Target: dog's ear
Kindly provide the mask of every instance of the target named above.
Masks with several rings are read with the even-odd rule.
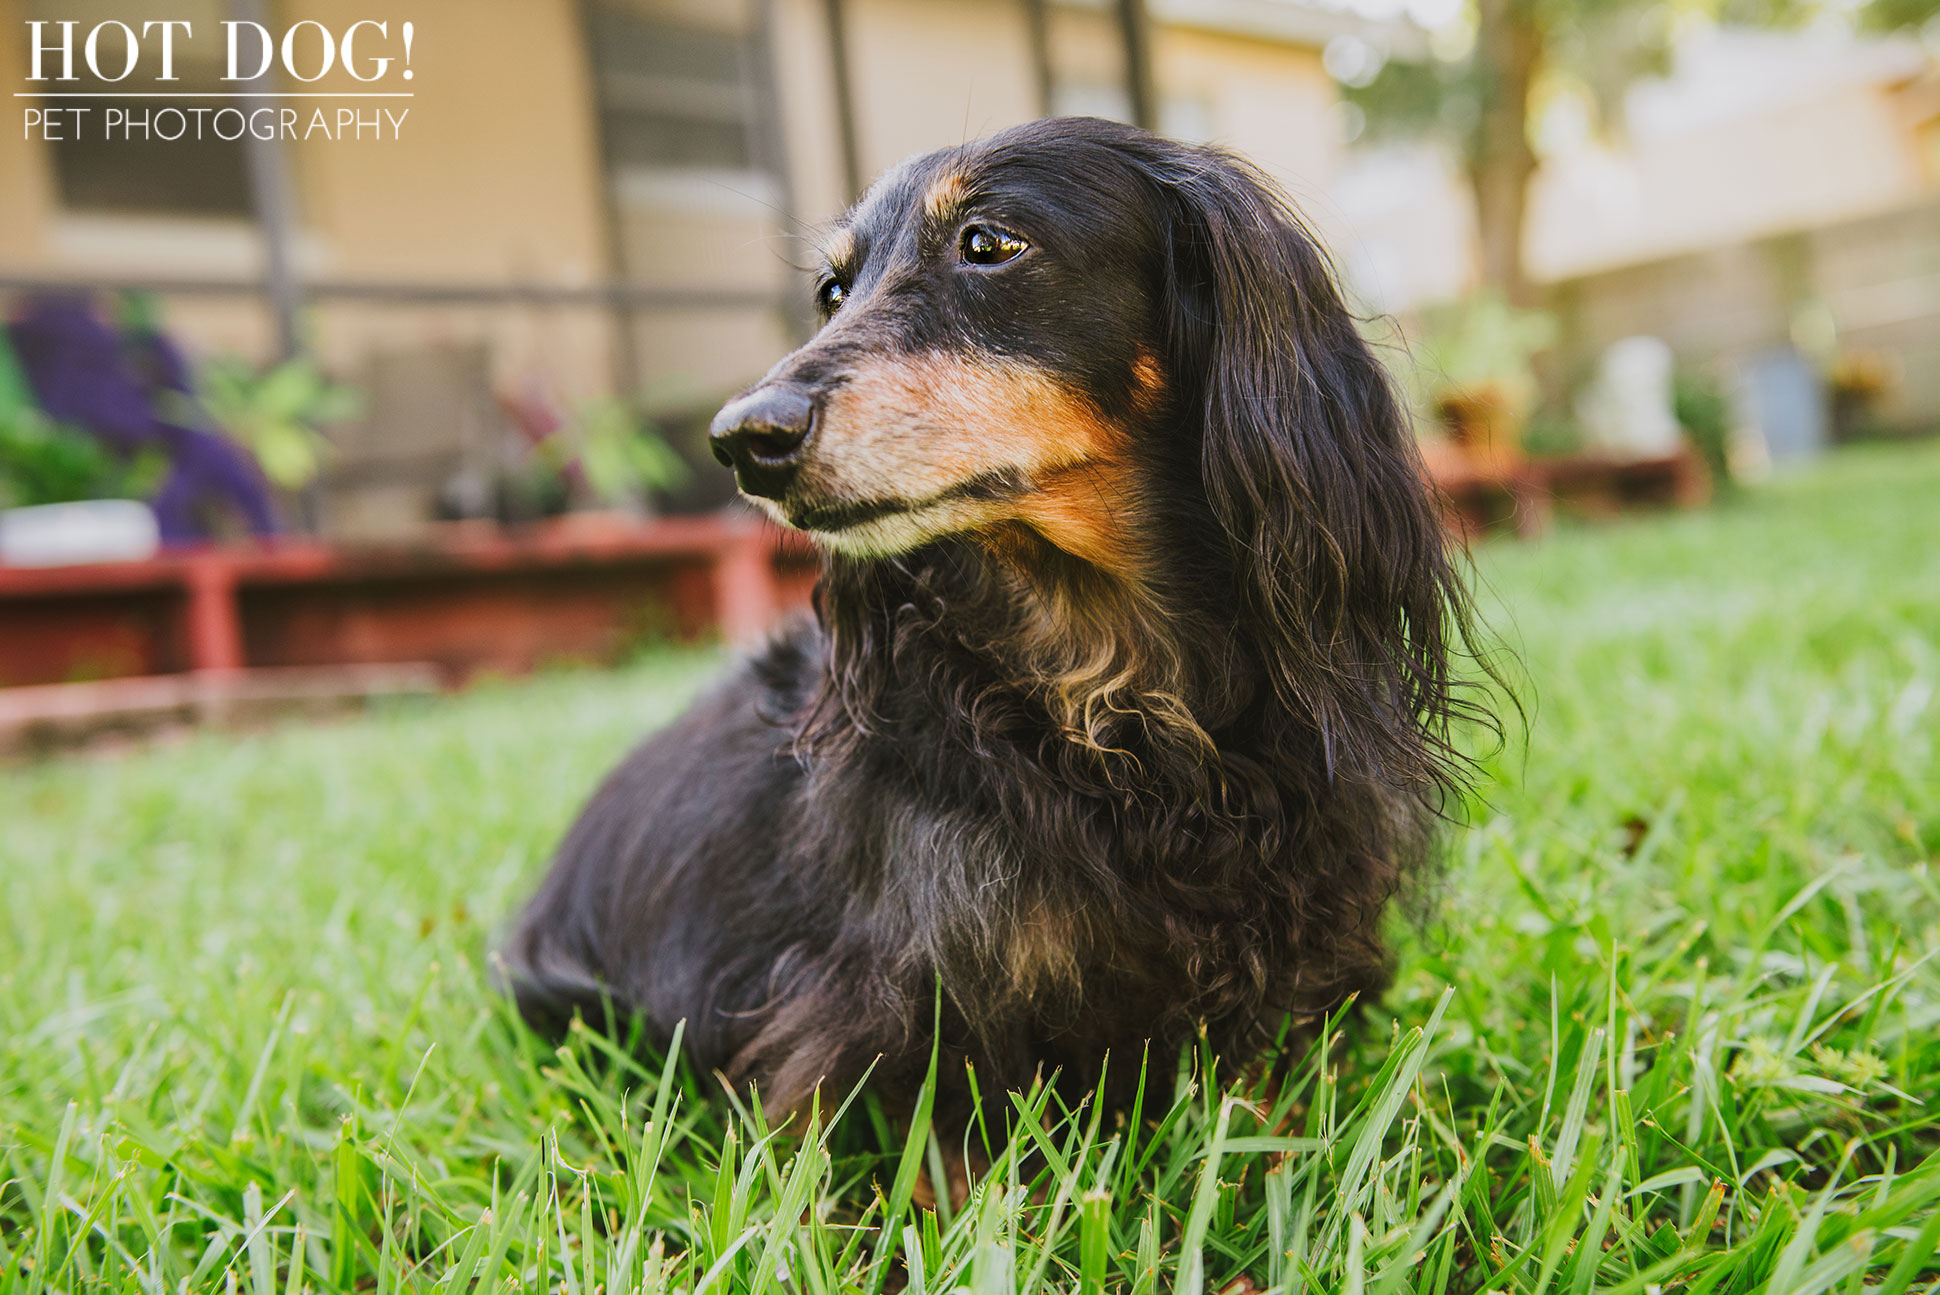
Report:
[[[1217,523],[1242,615],[1281,703],[1322,747],[1329,776],[1371,778],[1430,791],[1447,783],[1452,771],[1447,722],[1458,706],[1451,679],[1451,649],[1466,640],[1467,604],[1403,403],[1343,302],[1322,252],[1275,189],[1243,163],[1212,150],[1191,149],[1169,177],[1167,305],[1170,350],[1203,435],[1198,461],[1207,503]]]

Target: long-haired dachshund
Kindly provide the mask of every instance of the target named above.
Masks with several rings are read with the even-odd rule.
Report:
[[[994,1088],[1060,1069],[1069,1083],[1136,1077],[1143,1046],[1175,1047],[1203,1023],[1221,1056],[1244,1063],[1286,1027],[1386,985],[1383,907],[1430,853],[1436,816],[1463,769],[1448,730],[1466,708],[1450,663],[1465,641],[1467,602],[1401,406],[1297,217],[1262,176],[1231,156],[1095,119],[1044,120],[907,162],[881,178],[831,234],[817,292],[823,327],[714,419],[710,440],[747,497],[827,550],[814,621],[777,640],[625,760],[586,807],[504,951],[517,1002],[535,1023],[630,1012],[663,1041],[681,1020],[693,1058],[755,1088],[771,1111],[796,1110],[820,1084],[846,1089],[875,1063],[874,1081],[911,1095],[940,1042],[946,1104],[969,1097],[963,1060]]]

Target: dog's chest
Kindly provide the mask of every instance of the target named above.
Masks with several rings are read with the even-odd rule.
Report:
[[[974,974],[991,990],[1037,999],[1068,998],[1089,982],[1146,978],[1165,957],[1160,907],[1139,874],[1151,871],[1136,857],[1147,853],[1119,835],[1110,814],[1083,805],[1030,815],[990,802],[945,807],[928,798],[909,798],[885,815],[881,840],[882,903],[946,973]]]

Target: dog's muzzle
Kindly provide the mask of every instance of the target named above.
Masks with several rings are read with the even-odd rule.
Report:
[[[816,404],[802,388],[778,384],[760,386],[728,403],[712,420],[708,437],[714,458],[735,471],[741,489],[751,495],[772,499],[781,498],[795,477],[815,423]]]

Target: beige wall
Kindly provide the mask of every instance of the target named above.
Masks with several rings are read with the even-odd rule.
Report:
[[[1717,361],[1728,367],[1763,348],[1785,344],[1802,309],[1822,312],[1835,329],[1838,350],[1882,361],[1890,382],[1876,415],[1887,425],[1911,431],[1931,429],[1940,419],[1940,367],[1931,362],[1940,346],[1940,201],[1932,197],[1896,210],[1769,240],[1746,242],[1590,275],[1557,286],[1556,303],[1565,326],[1564,367],[1574,373],[1588,368],[1606,345],[1641,332],[1662,336],[1685,361]]]
[[[599,177],[587,67],[572,0],[398,0],[382,9],[386,20],[415,22],[411,115],[398,142],[302,143],[291,147],[304,187],[306,223],[318,230],[329,269],[346,277],[513,280],[584,285],[602,275],[605,261]],[[372,11],[366,0],[303,0],[278,7],[340,31]],[[340,72],[318,84],[317,89],[364,89]]]
[[[299,141],[286,146],[298,183],[306,263],[334,277],[587,283],[604,273],[603,220],[584,62],[572,0],[400,0],[383,11],[390,22],[415,21],[413,99],[386,105],[411,110],[399,141]],[[126,259],[111,252],[110,225],[126,225],[129,243],[148,239],[150,272],[207,273],[224,262],[240,270],[253,262],[226,222],[73,217],[57,211],[43,145],[21,139],[17,119],[0,136],[0,260],[9,269],[83,270]],[[360,0],[302,0],[277,6],[280,12],[315,19],[339,31],[370,12]],[[0,0],[0,63],[17,83],[25,62],[18,0]],[[314,85],[318,91],[367,89],[339,71]]]
[[[307,274],[331,279],[480,284],[514,281],[583,286],[606,275],[604,218],[582,47],[573,0],[400,0],[381,15],[393,24],[414,21],[412,100],[384,102],[411,110],[398,140],[298,141],[285,145],[297,191],[300,264]],[[59,211],[43,144],[21,140],[17,122],[0,134],[0,270],[18,273],[230,278],[260,273],[260,245],[247,222],[74,214]],[[314,340],[327,364],[354,371],[373,348],[429,341],[490,341],[508,372],[543,365],[557,385],[574,392],[605,387],[610,369],[606,320],[597,313],[443,308],[402,310],[326,304],[316,310]],[[253,303],[204,298],[168,302],[171,325],[197,349],[265,353],[270,335],[263,310]],[[305,0],[278,5],[279,15],[316,19],[338,32],[371,12],[356,0]],[[24,67],[18,0],[0,0],[0,64],[14,83]],[[340,71],[315,84],[317,90],[366,89]]]
[[[1328,111],[1338,101],[1337,89],[1321,65],[1319,52],[1308,47],[1284,45],[1177,27],[1159,27],[1154,39],[1154,76],[1163,98],[1204,105],[1208,140],[1235,149],[1251,159],[1282,184],[1325,240],[1336,240],[1343,222],[1327,196],[1343,161],[1340,134]]]
[[[777,96],[796,214],[808,226],[796,232],[813,241],[814,227],[842,210],[851,196],[845,193],[831,56],[821,0],[775,0],[775,47],[788,53],[776,59]]]
[[[822,0],[774,0],[778,110],[790,170],[785,193],[626,194],[610,232],[590,76],[575,0],[396,0],[380,16],[417,24],[412,71],[410,114],[400,140],[289,144],[300,209],[299,265],[313,278],[404,283],[588,285],[611,275],[610,239],[621,238],[635,279],[653,286],[786,293],[817,258],[817,233],[847,202]],[[864,182],[906,156],[987,134],[1038,114],[1024,10],[1019,0],[849,0],[850,45]],[[1155,70],[1165,103],[1184,106],[1191,132],[1242,149],[1288,186],[1326,233],[1337,223],[1321,195],[1339,164],[1327,111],[1335,96],[1313,49],[1163,25],[1155,30]],[[44,147],[0,130],[0,272],[243,278],[261,273],[261,246],[248,222],[73,215],[57,209]],[[354,376],[372,350],[484,341],[508,388],[536,381],[568,394],[604,389],[614,375],[612,319],[598,308],[395,306],[334,302],[313,311],[314,340],[325,362]],[[775,310],[745,307],[638,318],[639,375],[655,389],[688,393],[729,388],[760,374],[790,343],[790,321]],[[1116,29],[1105,12],[1052,4],[1054,51],[1060,78],[1109,85],[1123,81]],[[170,322],[195,348],[265,354],[271,334],[259,303],[206,298],[169,302]],[[339,31],[373,12],[360,0],[275,0],[279,18],[313,18]],[[0,65],[19,75],[21,0],[0,0]],[[315,89],[363,89],[339,70]]]
[[[24,102],[9,98],[5,101],[15,109],[0,132],[0,263],[14,265],[38,261],[46,255],[46,219],[52,203],[52,178],[46,163],[44,147],[24,138],[18,109]],[[25,26],[17,0],[0,0],[0,68],[5,68],[9,96],[26,70]]]
[[[1558,280],[1704,249],[1725,242],[1838,223],[1916,199],[1929,183],[1916,136],[1907,129],[1889,86],[1850,84],[1753,116],[1743,116],[1650,139],[1627,149],[1586,148],[1542,167],[1532,185],[1525,258],[1537,279]]]
[[[1358,150],[1344,167],[1329,196],[1341,211],[1346,231],[1335,244],[1337,262],[1364,309],[1379,313],[1398,313],[1455,300],[1472,289],[1480,277],[1473,195],[1461,166],[1449,150],[1432,144],[1399,144]]]
[[[1039,115],[1023,6],[1018,0],[849,0],[850,68],[854,79],[863,183],[906,157],[987,135]],[[1324,192],[1341,165],[1341,147],[1328,111],[1339,98],[1316,49],[1160,23],[1154,29],[1154,71],[1168,128],[1242,150],[1286,185],[1320,223],[1330,223]],[[779,0],[779,45],[790,53],[781,67],[782,95],[799,212],[810,221],[824,220],[842,208],[840,157],[826,34],[817,0]],[[1052,3],[1048,9],[1055,76],[1062,85],[1113,90],[1123,86],[1124,66],[1117,26],[1107,10]]]
[[[855,85],[860,150],[865,182],[907,156],[957,144],[1037,117],[1023,5],[1000,0],[849,0],[850,64]]]
[[[293,144],[305,230],[314,238],[313,267],[325,276],[352,280],[585,285],[606,277],[607,243],[584,50],[572,0],[401,0],[382,14],[391,23],[415,22],[411,114],[397,141]],[[341,305],[319,311],[317,342],[326,361],[355,368],[372,350],[437,343],[487,343],[499,378],[509,384],[543,382],[570,397],[600,390],[611,380],[609,324],[596,310],[552,311],[508,307],[407,309]],[[357,0],[304,0],[279,7],[340,31],[370,11]],[[358,88],[339,72],[317,85],[321,90]]]

